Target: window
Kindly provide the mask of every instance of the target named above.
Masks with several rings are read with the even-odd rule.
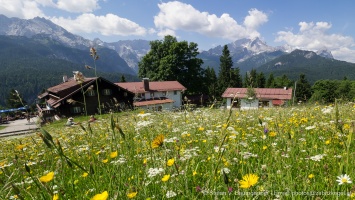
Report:
[[[95,96],[96,94],[94,90],[89,90],[86,92],[87,96]]]
[[[174,95],[177,95],[177,91],[174,91]]]
[[[82,109],[81,107],[77,106],[78,107],[73,107],[69,110],[71,110],[71,113],[81,113]]]
[[[151,98],[154,98],[154,92],[151,92],[150,95]]]
[[[162,93],[162,97],[168,96],[167,95],[167,91],[163,91]]]
[[[112,90],[110,89],[104,89],[102,92],[102,94],[107,96],[112,94]]]

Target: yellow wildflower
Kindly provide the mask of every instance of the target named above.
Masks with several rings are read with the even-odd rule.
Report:
[[[89,173],[85,172],[82,174],[82,178],[83,176],[84,178],[88,176],[88,174]]]
[[[143,164],[146,164],[147,163],[147,159],[145,158],[144,157]]]
[[[203,127],[198,127],[200,128],[197,130],[202,131],[205,129]]]
[[[163,145],[164,140],[164,136],[165,135],[161,134],[159,135],[152,141],[151,146],[153,149],[156,148],[157,148]]]
[[[108,193],[109,192],[105,191],[104,192],[100,194],[96,194],[95,196],[90,199],[92,200],[106,200],[108,197]]]
[[[53,196],[53,200],[58,200],[59,199],[59,195],[58,194],[54,194]]]
[[[244,176],[243,175],[243,179],[239,181],[240,187],[243,188],[249,188],[255,185],[258,181],[259,177],[257,175],[253,174],[248,174]]]
[[[115,152],[111,152],[110,154],[110,158],[114,158],[117,157],[118,153],[116,150]]]
[[[163,182],[165,182],[169,180],[170,179],[170,175],[164,175],[162,179]]]
[[[131,192],[127,194],[127,196],[129,199],[134,198],[137,194],[137,192]]]
[[[172,166],[174,163],[174,158],[170,159],[167,161],[167,166]]]
[[[19,144],[21,145],[17,145],[16,148],[17,150],[21,150],[27,145],[23,144]]]
[[[106,159],[102,160],[103,163],[107,163],[108,161],[108,159]]]
[[[315,177],[314,174],[309,174],[308,177],[310,179],[314,178]]]
[[[270,132],[269,133],[270,138],[271,137],[275,137],[276,136],[276,132],[272,131]]]
[[[53,180],[54,176],[54,172],[49,172],[49,173],[39,178],[39,179],[42,183],[46,183],[52,180]]]
[[[193,176],[194,176],[198,173],[196,171],[193,171]]]

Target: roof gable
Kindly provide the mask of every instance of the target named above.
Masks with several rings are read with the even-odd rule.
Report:
[[[159,91],[182,91],[187,89],[181,84],[177,81],[149,81],[149,90],[150,92]],[[117,85],[131,92],[136,93],[144,93],[149,91],[145,91],[143,82],[121,82],[119,83],[114,83]]]
[[[258,99],[271,99],[290,100],[292,97],[292,89],[274,88],[254,88],[256,95]],[[247,92],[248,88],[227,88],[221,97],[226,98],[234,98],[232,97],[241,98],[246,98],[247,96]]]
[[[51,87],[47,89],[48,93],[51,93],[57,95],[55,96],[63,97],[81,88],[81,85],[84,86],[92,83],[98,78],[94,77],[96,78],[84,78],[84,83],[80,84],[74,80],[76,79],[70,78],[68,81],[64,82],[61,83],[55,86]]]

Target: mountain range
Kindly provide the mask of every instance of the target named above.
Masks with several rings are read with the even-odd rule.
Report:
[[[84,65],[97,66],[99,75],[106,75],[117,82],[119,76],[125,75],[128,80],[139,80],[137,76],[138,68],[138,63],[141,59],[150,49],[150,41],[146,40],[122,40],[115,42],[104,42],[98,38],[91,41],[80,36],[71,33],[47,19],[38,17],[28,20],[16,18],[9,18],[0,14],[0,45],[1,49],[0,80],[5,73],[9,76],[15,75],[12,71],[13,66],[18,66],[17,69],[34,69],[35,65],[38,69],[57,76],[51,78],[57,81],[60,80],[62,75],[70,73],[74,70],[79,71],[85,70]],[[326,49],[321,49],[316,52],[305,51],[286,46],[273,47],[268,45],[259,38],[252,39],[241,39],[225,45],[227,45],[235,67],[239,67],[241,75],[243,75],[252,69],[262,72],[266,75],[273,73],[275,76],[280,75],[286,75],[291,79],[297,79],[300,73],[305,73],[312,83],[319,79],[341,79],[346,76],[349,78],[355,78],[354,74],[355,64],[337,60],[334,59],[330,51]],[[198,57],[204,61],[203,67],[213,67],[218,74],[220,63],[220,58],[224,45],[220,45],[205,51],[201,51]],[[94,62],[89,51],[90,47],[95,47],[101,59]],[[43,84],[35,86],[32,92],[38,92],[38,90],[50,86],[54,81],[47,80],[49,84]],[[3,96],[8,94],[0,89],[0,99],[4,99]],[[1,87],[9,84],[0,83]],[[90,75],[94,74],[91,72],[84,72]],[[5,102],[0,100],[0,105]],[[42,71],[38,71],[39,76]],[[41,67],[37,67],[41,63]],[[14,87],[19,85],[11,85]]]

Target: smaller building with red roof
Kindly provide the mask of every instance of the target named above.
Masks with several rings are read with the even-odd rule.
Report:
[[[253,88],[255,97],[248,97],[248,88],[227,88],[223,94],[222,93],[222,98],[226,98],[226,107],[229,108],[233,107],[243,109],[256,109],[260,107],[268,107],[281,106],[285,104],[292,99],[292,94],[293,90],[290,88]]]
[[[133,105],[136,107],[139,107],[147,109],[158,110],[170,110],[175,107],[180,108],[182,104],[182,94],[186,89],[182,84],[177,81],[151,81],[147,78],[143,78],[142,82],[126,82],[114,83],[118,86],[135,94]]]

